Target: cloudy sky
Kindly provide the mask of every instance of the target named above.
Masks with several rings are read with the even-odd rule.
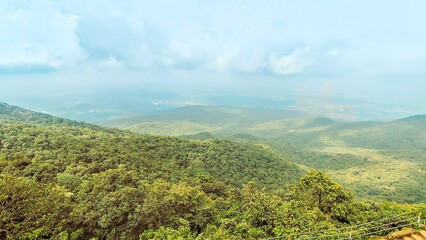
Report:
[[[139,104],[158,104],[167,102],[215,104],[212,96],[237,96],[279,99],[289,99],[295,104],[302,102],[307,105],[325,97],[334,104],[335,109],[350,107],[356,111],[373,112],[395,117],[426,112],[426,2],[422,0],[398,1],[280,0],[245,1],[219,0],[177,1],[107,0],[75,1],[63,0],[0,0],[0,101],[60,114],[59,108],[85,103],[90,104],[90,111],[105,111],[128,105],[140,96],[145,100]]]

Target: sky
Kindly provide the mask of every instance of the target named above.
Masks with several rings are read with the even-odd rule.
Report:
[[[70,1],[66,0],[0,0],[0,101],[62,116],[91,121],[100,120],[131,112],[148,112],[191,104],[201,104],[284,108],[295,107],[321,115],[358,120],[375,119],[388,119],[426,113],[426,9],[426,2],[422,0],[403,1],[381,0],[374,1],[356,0],[341,1],[337,0],[190,0],[175,1],[111,0]]]

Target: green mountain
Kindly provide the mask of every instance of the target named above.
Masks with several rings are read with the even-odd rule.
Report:
[[[187,106],[150,115],[135,115],[128,117],[124,117],[99,123],[100,125],[110,127],[117,127],[123,129],[127,129],[134,132],[158,135],[167,135],[171,136],[188,135],[203,132],[216,132],[220,133],[229,131],[230,129],[235,130],[242,126],[246,126],[250,124],[281,119],[290,119],[305,116],[308,114],[299,111],[291,110],[283,111],[279,110],[261,109],[234,108],[194,105],[196,106]]]
[[[33,149],[39,149],[41,155],[44,149],[50,150],[48,154],[57,153],[50,157],[50,163],[54,169],[60,169],[64,171],[72,163],[60,158],[63,154],[73,152],[77,154],[65,158],[86,158],[84,164],[79,162],[78,168],[83,172],[82,166],[89,168],[83,171],[98,171],[89,169],[107,169],[99,166],[111,160],[114,168],[121,164],[131,164],[143,162],[147,165],[154,165],[155,172],[148,168],[142,174],[148,179],[153,179],[159,177],[171,180],[171,176],[176,179],[182,179],[200,174],[212,175],[218,179],[224,179],[231,184],[239,186],[251,180],[256,180],[259,184],[273,188],[293,182],[303,174],[304,170],[260,146],[238,143],[225,140],[192,141],[169,137],[159,137],[134,134],[115,129],[104,128],[89,124],[67,120],[18,108],[3,104],[4,108],[0,109],[0,120],[2,124],[2,134],[1,149],[11,149],[14,155],[20,150],[23,158],[31,169],[32,159],[42,156],[36,156]],[[133,160],[127,163],[124,158],[117,162],[116,156],[110,159],[114,152],[119,153],[125,151],[126,159]],[[16,139],[16,134],[25,139]],[[36,145],[42,143],[42,147]],[[94,159],[89,158],[94,155]]]
[[[0,239],[231,239],[254,239],[279,236],[317,230],[323,235],[327,234],[323,229],[341,228],[376,219],[421,209],[425,206],[404,205],[389,203],[376,203],[356,200],[351,192],[341,187],[322,172],[311,170],[308,174],[305,167],[294,163],[294,157],[272,151],[270,145],[248,142],[254,139],[248,135],[236,134],[235,138],[246,139],[247,142],[211,139],[208,133],[192,136],[209,140],[186,140],[173,137],[144,135],[116,129],[111,129],[54,117],[2,104],[0,117]]]
[[[266,146],[280,155],[291,155],[293,160],[302,165],[319,169],[324,171],[332,176],[345,186],[356,192],[358,195],[375,199],[383,199],[402,202],[423,202],[426,197],[426,189],[422,187],[423,179],[426,179],[426,119],[424,115],[414,116],[399,120],[384,122],[348,122],[325,118],[296,118],[280,113],[247,111],[243,109],[226,109],[198,106],[193,106],[178,110],[162,113],[160,117],[156,115],[147,118],[142,122],[124,127],[130,131],[149,134],[181,136],[185,138],[207,133],[217,137]],[[227,121],[212,120],[208,123],[199,119],[198,115],[203,115],[207,110],[217,117]],[[226,110],[228,114],[221,114]]]
[[[423,202],[426,198],[426,190],[423,186],[423,179],[426,179],[426,119],[419,117],[413,117],[405,119],[387,122],[334,122],[330,120],[318,119],[283,120],[254,125],[244,131],[250,134],[267,139],[270,145],[275,147],[277,151],[291,152],[299,158],[301,164],[323,170],[332,176],[345,186],[351,189],[361,196],[404,202]]]
[[[57,125],[80,126],[84,126],[94,128],[99,128],[95,125],[89,124],[81,122],[58,117],[43,113],[36,112],[18,107],[9,105],[10,104],[0,102],[0,119],[4,121],[7,120],[13,121],[26,122],[39,125]]]
[[[398,120],[401,121],[413,121],[420,120],[424,120],[426,119],[426,115],[416,115],[412,116]]]
[[[0,102],[0,118],[4,119],[20,121],[27,122],[32,122],[42,124],[59,124],[63,122],[64,121],[73,122],[71,121],[54,117],[47,114],[40,113],[22,109],[18,107],[9,105],[5,103]]]

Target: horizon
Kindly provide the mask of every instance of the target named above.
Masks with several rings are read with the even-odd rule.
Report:
[[[426,7],[424,1],[412,1],[408,4],[395,1],[344,1],[319,2],[299,1],[184,1],[177,7],[170,1],[153,2],[137,1],[39,1],[15,1],[8,0],[0,2],[0,52],[0,102],[72,119],[93,122],[124,116],[128,113],[151,114],[188,105],[263,108],[275,110],[298,109],[315,115],[354,121],[398,119],[426,113],[426,96],[423,92],[426,87],[426,45],[426,30],[422,25],[426,20],[423,11]]]
[[[289,110],[253,107],[233,107],[225,106],[203,105],[187,105],[180,107],[164,109],[148,113],[130,112],[124,114],[101,119],[97,121],[89,121],[76,119],[58,115],[47,112],[40,112],[36,110],[22,107],[22,106],[15,105],[0,101],[0,105],[3,104],[10,107],[15,107],[33,112],[45,114],[56,117],[67,119],[73,121],[78,121],[107,127],[111,124],[116,124],[116,121],[124,121],[133,119],[137,120],[138,118],[141,122],[145,122],[144,117],[156,117],[169,114],[170,113],[174,113],[191,108],[197,110],[201,107],[204,110],[212,111],[217,110],[219,114],[221,110],[225,111],[230,110],[238,110],[250,113],[260,113],[264,112],[275,113],[284,113],[288,111],[293,111],[297,114],[302,114],[299,116],[287,116],[280,120],[315,119],[329,119],[335,122],[348,123],[374,122],[383,123],[403,120],[420,118],[426,117],[426,114],[418,114],[405,116],[400,118],[390,119],[362,120],[358,120],[327,117],[320,115],[311,115],[306,112],[299,112],[293,109]],[[190,117],[197,112],[193,112],[185,116]],[[278,120],[266,120],[265,122],[273,122]],[[157,121],[162,122],[162,119]]]

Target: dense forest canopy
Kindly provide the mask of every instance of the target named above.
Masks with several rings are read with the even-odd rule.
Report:
[[[358,196],[374,200],[383,200],[414,203],[424,202],[426,198],[426,190],[423,186],[423,182],[426,177],[426,119],[424,115],[418,115],[398,120],[388,121],[351,122],[321,117],[311,117],[295,115],[285,111],[279,111],[255,109],[245,109],[205,106],[188,106],[170,111],[144,116],[117,119],[101,123],[107,126],[112,126],[138,133],[158,135],[172,135],[187,139],[230,139],[240,142],[249,142],[256,145],[262,145],[281,155],[286,155],[299,164],[326,172],[343,185],[355,192]],[[201,115],[206,112],[211,116],[216,116],[206,121]]]
[[[356,199],[352,192],[342,187],[325,174],[293,162],[291,157],[279,154],[262,145],[215,139],[205,140],[186,140],[173,137],[149,136],[116,129],[105,128],[55,117],[0,104],[0,238],[15,239],[90,239],[255,239],[309,231],[338,228],[423,208],[422,206],[370,201]]]

